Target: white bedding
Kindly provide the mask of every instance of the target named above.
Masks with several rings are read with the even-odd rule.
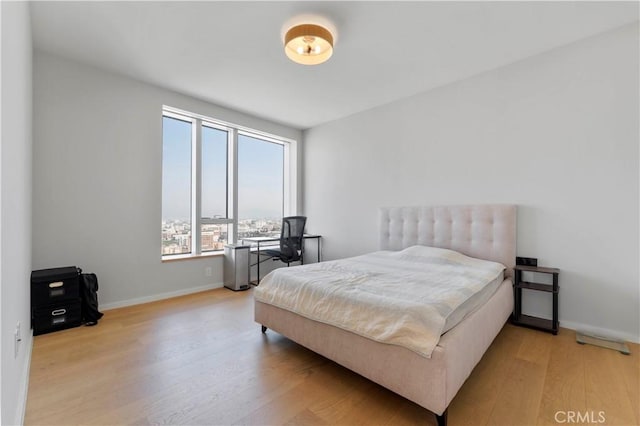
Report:
[[[458,307],[470,305],[464,302],[480,292],[489,284],[497,280],[501,282],[505,267],[498,263],[468,257],[454,251],[423,246],[414,246],[398,252],[382,251],[346,259],[278,269],[267,275],[253,293],[256,300],[288,310],[311,319],[341,328],[379,342],[403,346],[429,359],[443,332],[447,319]],[[469,311],[474,310],[476,306],[470,306]]]

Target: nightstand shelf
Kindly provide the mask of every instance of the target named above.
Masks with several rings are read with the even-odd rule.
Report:
[[[539,283],[523,281],[519,283],[518,287],[525,289],[548,292],[554,292],[553,286],[549,284],[543,284]]]
[[[537,329],[542,329],[546,331],[549,331],[553,329],[553,321],[551,320],[521,314],[519,318],[518,325],[526,326]]]
[[[552,333],[556,335],[559,329],[558,312],[558,297],[559,291],[558,278],[560,270],[556,268],[540,267],[517,265],[514,268],[514,311],[512,317],[512,323],[516,325],[527,327]],[[552,297],[552,314],[553,318],[552,320],[522,314],[522,289],[551,293]],[[541,283],[530,281],[524,281],[522,276],[524,271],[537,274],[548,274],[552,276],[552,284]]]

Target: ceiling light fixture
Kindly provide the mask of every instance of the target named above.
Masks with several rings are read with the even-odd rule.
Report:
[[[302,24],[290,28],[286,33],[284,41],[285,45],[285,52],[288,58],[297,63],[308,65],[314,65],[322,63],[329,59],[332,55],[333,51],[333,36],[330,31],[321,26],[313,24]]]

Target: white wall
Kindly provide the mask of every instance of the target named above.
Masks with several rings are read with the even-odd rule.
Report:
[[[74,265],[97,274],[100,286],[99,297],[101,305],[114,306],[188,291],[209,286],[222,286],[222,257],[160,263],[161,240],[162,104],[167,105],[297,140],[301,139],[300,131],[281,126],[111,73],[36,51],[34,67],[34,166],[33,263],[34,269]],[[213,266],[213,277],[205,277],[206,266]]]
[[[638,25],[634,24],[453,84],[305,131],[303,212],[309,217],[309,231],[323,234],[325,259],[338,258],[377,250],[377,208],[381,206],[492,203],[514,203],[518,205],[518,255],[539,257],[539,264],[560,268],[560,326],[600,329],[638,341],[640,334],[638,223],[638,143],[639,139],[638,62]],[[528,298],[526,311],[536,314],[550,314],[550,300],[536,295]]]
[[[0,206],[0,245],[1,357],[1,423],[5,425],[22,423],[25,408],[32,337],[30,330],[30,295],[29,284],[31,268],[31,230],[32,140],[32,42],[28,4],[23,2],[1,2],[1,51],[2,73],[1,84],[2,96],[0,163],[0,183],[1,187]],[[21,340],[17,357],[14,353],[14,334],[17,322],[21,322]]]

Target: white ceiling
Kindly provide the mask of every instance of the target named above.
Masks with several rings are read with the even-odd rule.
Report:
[[[462,79],[638,20],[638,2],[370,2],[366,1],[348,2],[234,2],[33,2],[31,6],[34,43],[36,48],[126,75],[221,105],[298,128],[304,129]],[[283,51],[282,32],[302,14],[330,21],[338,32],[334,55],[327,63],[312,67],[295,64],[287,59]]]

